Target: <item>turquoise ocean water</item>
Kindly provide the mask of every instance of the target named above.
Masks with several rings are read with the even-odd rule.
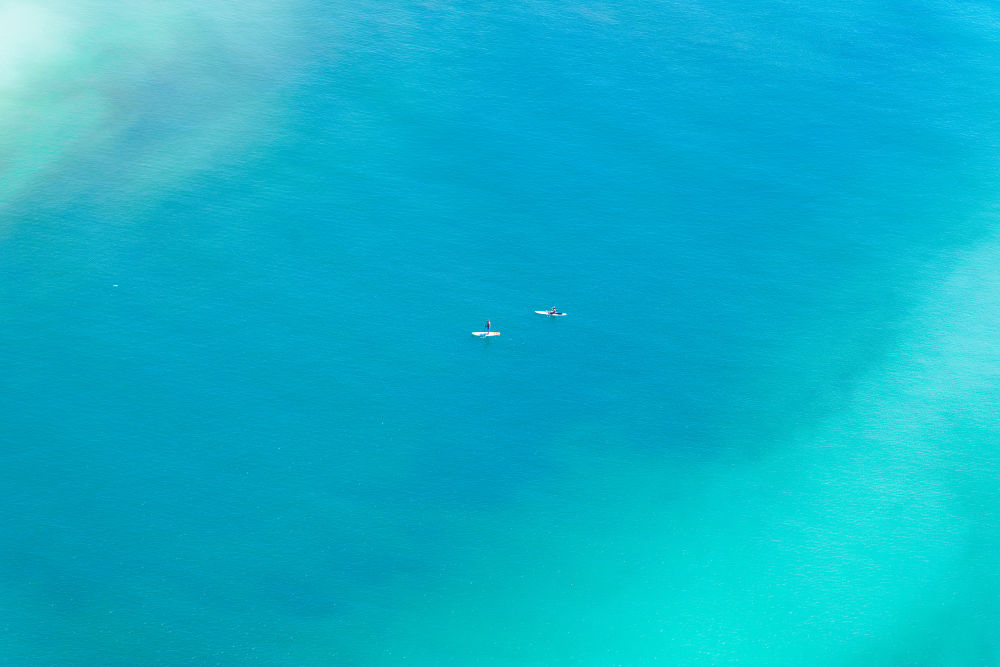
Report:
[[[989,3],[644,2],[351,2],[38,0],[0,3],[0,580],[0,663],[12,665],[1000,665],[1000,427],[1000,170],[1000,14]],[[531,313],[554,304],[570,316],[552,320]],[[487,318],[501,337],[475,340]]]

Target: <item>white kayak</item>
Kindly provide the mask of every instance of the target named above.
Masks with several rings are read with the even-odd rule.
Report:
[[[501,334],[498,332],[494,332],[472,332],[472,335],[479,337],[487,337],[498,336]]]
[[[549,311],[541,310],[536,310],[535,313],[552,317],[566,316],[568,314],[563,312],[553,313]]]

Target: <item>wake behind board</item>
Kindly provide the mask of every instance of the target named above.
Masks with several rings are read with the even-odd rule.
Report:
[[[487,337],[498,336],[501,334],[498,332],[472,332],[472,335],[479,337]]]
[[[540,310],[536,310],[535,313],[552,317],[566,316],[568,314],[563,312],[556,313],[552,313],[548,311]]]

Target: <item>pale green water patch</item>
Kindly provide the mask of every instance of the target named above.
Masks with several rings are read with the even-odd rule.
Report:
[[[152,3],[104,3],[98,7],[49,1],[26,8],[14,4],[5,9],[5,30],[20,36],[0,50],[0,150],[10,158],[0,165],[0,198],[9,208],[34,190],[47,205],[68,201],[105,206],[104,215],[118,215],[124,205],[134,214],[137,201],[152,205],[157,198],[183,185],[193,175],[225,167],[253,156],[252,148],[273,141],[281,132],[280,114],[275,111],[276,92],[291,77],[298,48],[291,11],[265,1],[237,7],[224,3],[162,4]]]

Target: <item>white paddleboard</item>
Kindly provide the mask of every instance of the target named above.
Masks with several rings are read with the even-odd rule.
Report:
[[[472,332],[472,335],[479,337],[487,337],[498,336],[501,334],[498,332],[494,332]]]
[[[551,317],[565,316],[568,314],[563,312],[555,313],[554,314],[549,311],[539,310],[533,311],[538,314],[550,316]]]

